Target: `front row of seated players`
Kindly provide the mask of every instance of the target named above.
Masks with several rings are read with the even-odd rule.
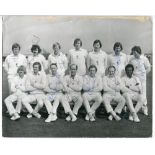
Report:
[[[63,78],[57,75],[57,64],[50,64],[50,72],[47,76],[43,73],[39,72],[41,69],[40,63],[36,62],[33,65],[33,73],[27,74],[24,66],[20,66],[17,71],[18,75],[14,80],[11,89],[13,94],[8,97],[4,101],[6,105],[12,120],[16,120],[20,118],[20,112],[23,105],[26,108],[29,114],[27,116],[29,119],[33,116],[40,118],[39,110],[45,105],[49,115],[45,122],[49,122],[57,120],[57,108],[61,102],[65,112],[69,115],[66,118],[67,121],[76,121],[79,108],[81,107],[83,103],[87,113],[85,119],[85,120],[90,121],[95,121],[95,113],[97,108],[103,103],[107,112],[109,115],[108,119],[111,120],[114,118],[117,121],[121,120],[120,114],[121,114],[123,108],[126,104],[130,112],[129,121],[140,122],[137,113],[141,108],[143,104],[144,100],[142,94],[142,89],[140,81],[137,77],[133,76],[134,69],[133,65],[129,64],[125,67],[126,75],[121,79],[115,75],[116,68],[113,66],[108,67],[108,75],[101,79],[101,77],[96,75],[97,70],[96,66],[92,65],[89,68],[89,74],[83,77],[83,78],[76,73],[78,68],[74,63],[70,67],[70,75],[67,75]],[[17,101],[16,110],[14,107],[12,102]],[[33,110],[31,104],[37,103]],[[114,104],[116,104],[116,108],[114,110],[112,106]],[[103,97],[101,93],[102,89],[104,90]],[[133,101],[137,101],[135,107]],[[71,104],[73,104],[73,111],[71,108]]]

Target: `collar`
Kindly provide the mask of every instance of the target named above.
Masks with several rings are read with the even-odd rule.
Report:
[[[74,81],[77,77],[77,73],[74,78]],[[70,74],[70,78],[73,79],[71,76]]]
[[[33,71],[33,75],[38,76],[36,75],[40,75],[40,72],[39,72],[36,74],[35,75]]]
[[[15,56],[12,52],[10,56],[12,57],[19,57],[20,56],[20,52],[17,56]]]
[[[99,52],[95,52],[93,49],[93,53],[102,53],[103,52],[100,48]]]
[[[74,48],[75,51],[82,51],[81,47],[79,50],[77,50]]]
[[[121,51],[119,56],[123,56],[123,53]],[[116,53],[111,54],[114,56],[116,56],[118,56],[114,54]]]
[[[61,56],[62,54],[60,51],[59,55],[55,55],[53,52],[52,56],[57,57]]]

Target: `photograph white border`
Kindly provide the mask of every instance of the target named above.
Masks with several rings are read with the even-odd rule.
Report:
[[[155,139],[153,134],[153,138],[6,138],[0,137],[0,153],[7,155],[13,155],[24,154],[22,155],[33,154],[39,155],[48,154],[68,154],[72,154],[76,155],[83,154],[87,154],[91,155],[98,154],[138,154],[142,155],[151,154],[155,153],[154,149]],[[0,14],[5,15],[148,15],[153,16],[153,20],[155,23],[155,16],[154,5],[153,0],[149,1],[150,0],[116,0],[118,1],[112,0],[98,0],[88,1],[80,0],[76,1],[66,0],[62,1],[58,0],[52,1],[51,0],[45,1],[35,1],[29,0],[25,1],[17,0],[12,1],[6,0],[0,5]],[[154,132],[155,127],[154,119],[154,104],[153,106],[153,130]],[[0,123],[1,127],[0,132],[2,137],[2,119],[0,114]],[[2,24],[0,20],[0,35],[2,35]],[[0,39],[0,49],[2,50],[2,37]],[[153,77],[155,77],[155,71],[153,68]],[[0,77],[1,82],[2,84],[2,75]],[[0,90],[2,96],[2,86]],[[2,67],[0,66],[1,72],[2,74]],[[2,111],[2,106],[0,106],[0,110]],[[2,59],[2,51],[0,53]],[[155,34],[153,34],[153,39],[155,36]],[[154,59],[154,52],[153,54],[153,61]],[[153,30],[155,27],[153,24]],[[154,98],[152,104],[154,103]],[[155,44],[154,42],[153,48]],[[153,92],[153,96],[155,95]],[[153,86],[154,88],[154,81]]]

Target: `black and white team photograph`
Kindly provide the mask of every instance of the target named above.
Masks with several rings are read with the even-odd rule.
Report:
[[[2,133],[3,137],[96,137],[100,138],[109,137],[152,137],[152,55],[153,51],[152,42],[152,27],[153,25],[151,16],[43,16],[3,16],[3,22],[2,29],[3,35],[2,64]]]

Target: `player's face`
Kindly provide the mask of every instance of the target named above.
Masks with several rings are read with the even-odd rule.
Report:
[[[33,55],[36,56],[37,56],[39,52],[38,49],[34,49],[36,50],[33,50]]]
[[[56,75],[57,71],[57,66],[55,65],[51,65],[50,69],[51,68],[52,75]]]
[[[100,43],[99,42],[95,44],[94,45],[94,51],[96,51],[100,50],[101,46],[100,48]]]
[[[39,71],[39,65],[34,65],[33,68],[34,73],[36,73],[36,75]]]
[[[94,77],[96,73],[96,69],[94,68],[90,68],[89,72],[91,77]]]
[[[81,42],[79,41],[77,41],[74,46],[75,46],[75,49],[78,50],[79,50],[81,46]]]
[[[128,67],[126,71],[126,73],[128,77],[132,77],[133,71],[132,67]]]
[[[115,50],[115,54],[118,55],[120,54],[121,48],[122,47],[116,47]]]
[[[109,67],[108,74],[109,72],[109,76],[113,77],[115,74],[115,70],[112,66],[110,69]]]
[[[140,58],[140,54],[136,51],[133,51],[133,54],[135,58],[139,59]]]
[[[23,77],[24,75],[24,71],[23,70],[19,70],[18,73],[20,77]]]
[[[13,54],[17,56],[18,55],[20,51],[19,47],[15,47],[17,48],[13,48]]]
[[[77,70],[75,65],[72,65],[70,69],[71,73],[71,76],[75,76],[77,71]]]
[[[59,46],[57,45],[56,44],[54,48],[53,46],[54,54],[57,55],[61,52],[60,51]]]

